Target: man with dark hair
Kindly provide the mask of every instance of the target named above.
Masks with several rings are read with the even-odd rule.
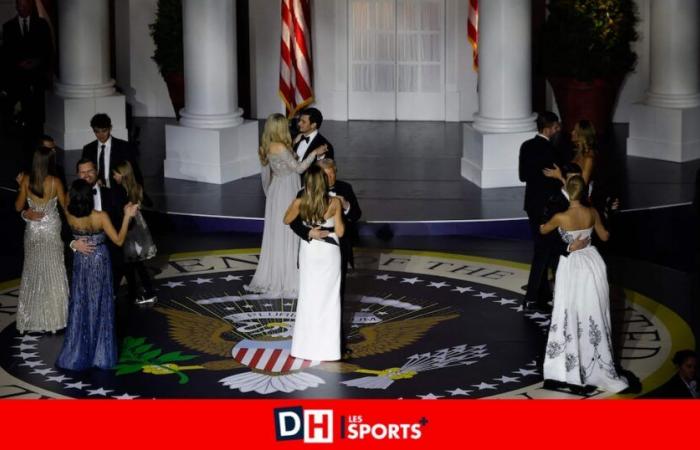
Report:
[[[2,68],[0,75],[2,79],[2,87],[6,94],[5,109],[6,119],[14,119],[14,113],[15,105],[19,102],[22,113],[16,120],[19,125],[28,125],[32,131],[39,131],[43,129],[44,114],[44,90],[50,79],[50,65],[53,46],[50,29],[47,22],[36,14],[34,10],[34,2],[30,0],[16,0],[17,16],[3,25]]]
[[[354,269],[353,242],[357,233],[356,224],[362,213],[358,201],[351,184],[337,179],[337,169],[335,163],[332,159],[326,158],[315,163],[324,170],[328,184],[329,195],[339,198],[343,206],[343,218],[345,226],[345,234],[340,238],[341,260],[341,314],[343,309],[344,301],[345,283],[348,264]],[[317,228],[312,228],[304,224],[299,215],[289,226],[302,239],[308,241],[312,239],[323,239],[328,236],[328,231],[324,231]],[[349,331],[348,315],[341,315],[341,354],[347,356],[349,349],[346,344]],[[296,194],[299,199],[303,193],[303,188]]]
[[[546,177],[543,172],[545,168],[552,168],[556,162],[554,149],[551,140],[560,130],[560,124],[558,118],[554,113],[548,111],[538,115],[537,120],[538,134],[521,145],[519,157],[519,177],[521,181],[526,183],[525,190],[524,210],[526,211],[534,244],[534,251],[524,303],[524,307],[546,310],[552,297],[552,293],[548,282],[547,268],[552,257],[552,241],[551,237],[541,235],[538,228],[543,222],[543,215],[548,199],[559,191],[560,185],[557,180]]]
[[[136,162],[136,154],[132,146],[126,141],[116,138],[111,135],[112,125],[110,117],[106,114],[102,113],[98,113],[92,117],[90,124],[97,139],[83,147],[82,158],[87,158],[91,160],[95,163],[98,173],[97,178],[101,185],[110,188],[113,182],[111,179],[111,170],[124,161],[129,161],[134,169],[135,176],[138,182],[143,186],[143,178]]]
[[[98,185],[97,169],[93,160],[89,158],[81,158],[76,164],[76,168],[77,176],[85,181],[93,187],[94,210],[103,211],[108,214],[112,223],[121,224],[123,217],[123,210],[128,201],[125,190],[123,189],[109,189],[104,186]],[[112,263],[114,290],[115,296],[124,274],[123,256],[121,251],[121,247],[108,243]],[[71,249],[78,250],[75,246],[75,242],[71,242]]]
[[[323,121],[323,117],[320,111],[315,108],[307,108],[301,112],[298,123],[299,134],[295,138],[293,144],[293,149],[300,161],[304,160],[312,151],[321,146],[326,145],[328,150],[325,154],[318,156],[319,160],[325,158],[334,159],[334,152],[333,147],[319,131]],[[302,175],[302,184],[303,182],[303,173]]]

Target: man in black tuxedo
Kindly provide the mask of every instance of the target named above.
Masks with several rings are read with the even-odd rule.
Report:
[[[98,184],[98,178],[96,166],[92,160],[88,158],[81,158],[76,165],[77,173],[78,177],[84,180],[93,187],[94,210],[106,212],[109,216],[112,223],[116,228],[122,225],[124,207],[128,202],[127,196],[125,190],[121,188],[111,189]],[[110,253],[112,265],[114,289],[114,294],[117,294],[118,288],[124,275],[124,267],[123,256],[121,248],[108,241],[108,246]],[[75,250],[81,250],[76,248],[76,241],[72,241],[70,247]],[[88,254],[92,249],[88,247]]]
[[[330,143],[319,131],[323,121],[323,117],[320,111],[315,108],[307,108],[301,112],[298,123],[299,134],[294,138],[293,149],[298,157],[299,161],[303,161],[312,151],[321,146],[326,145],[328,149],[326,153],[317,157],[318,161],[325,158],[334,159],[334,151],[333,147]],[[302,175],[302,185],[303,183],[303,173]]]
[[[519,160],[519,179],[526,183],[525,192],[524,209],[528,215],[528,219],[534,244],[534,251],[524,304],[525,307],[547,310],[552,294],[547,277],[547,268],[552,257],[552,237],[540,235],[539,227],[543,222],[543,213],[548,199],[560,190],[560,184],[558,180],[545,176],[543,171],[547,168],[553,168],[555,163],[555,152],[550,140],[560,131],[560,124],[557,115],[549,111],[538,115],[537,120],[538,133],[535,137],[523,143],[520,149]]]
[[[7,96],[5,113],[7,119],[14,119],[14,108],[18,101],[22,109],[22,117],[17,118],[18,124],[27,124],[32,132],[43,130],[44,112],[44,90],[50,78],[50,65],[53,46],[50,29],[46,21],[34,13],[34,2],[30,0],[16,0],[17,16],[3,24],[2,70],[0,72],[3,88]]]
[[[136,180],[143,186],[143,178],[136,162],[136,153],[132,146],[126,141],[117,138],[111,135],[112,125],[110,117],[106,114],[102,113],[98,113],[91,119],[90,124],[97,139],[83,147],[82,158],[86,158],[91,160],[95,163],[98,173],[97,178],[101,185],[110,188],[114,182],[111,178],[111,171],[119,164],[125,161],[129,161],[132,166]]]
[[[357,232],[356,225],[362,214],[357,198],[351,185],[346,182],[337,179],[337,169],[335,163],[332,159],[326,158],[315,163],[324,170],[328,184],[329,195],[339,198],[343,206],[343,216],[345,227],[345,234],[340,238],[341,262],[341,312],[344,305],[345,282],[348,264],[354,269],[353,244]],[[313,239],[321,239],[326,238],[329,232],[315,228],[307,227],[299,215],[290,225],[293,231],[302,239],[309,241]],[[345,355],[349,352],[347,345],[347,337],[349,333],[348,315],[342,314],[341,319],[341,353]],[[303,188],[296,194],[299,199],[303,193]]]

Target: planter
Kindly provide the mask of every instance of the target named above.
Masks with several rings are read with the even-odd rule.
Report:
[[[163,77],[166,83],[171,101],[177,118],[179,121],[181,109],[185,107],[185,91],[184,74],[171,72],[172,73],[163,74]]]
[[[551,77],[549,81],[553,89],[562,122],[562,129],[569,135],[578,120],[586,119],[592,122],[599,136],[604,135],[611,123],[613,113],[622,80],[617,78],[601,78],[586,82],[579,81],[573,78],[561,77]]]

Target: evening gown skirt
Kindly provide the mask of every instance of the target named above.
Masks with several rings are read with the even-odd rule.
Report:
[[[70,295],[68,324],[63,344],[56,365],[61,368],[78,371],[94,367],[105,369],[113,367],[117,361],[117,349],[114,326],[114,305],[111,262],[104,232],[93,234],[75,234],[76,239],[83,237],[96,246],[94,252],[89,255],[84,255],[78,252],[74,254],[73,272]]]
[[[314,361],[332,361],[341,359],[341,306],[340,297],[341,275],[341,256],[337,236],[332,232],[326,240],[301,241],[299,256],[299,290],[291,350],[291,356]],[[333,229],[334,223],[332,217],[320,226]]]
[[[573,252],[567,257],[560,257],[556,277],[553,307],[544,363],[544,379],[558,381],[579,386],[595,386],[605,391],[616,392],[624,390],[628,385],[626,379],[617,373],[614,362],[611,335],[609,288],[605,264],[595,247],[589,246],[583,249]],[[559,230],[564,241],[570,243],[577,239],[590,236],[593,228],[583,230],[571,231]]]
[[[41,205],[29,196],[28,203],[31,209],[45,213],[41,221],[27,221],[24,236],[24,250],[25,254],[18,301],[17,319],[16,324],[19,332],[53,332],[65,328],[68,314],[68,301],[69,291],[64,260],[64,246],[61,237],[61,221],[57,207],[57,197],[54,197]]]
[[[297,161],[290,151],[286,151],[279,154],[269,154],[269,164],[262,169],[271,173],[271,180],[268,185],[263,177],[263,187],[267,195],[265,207],[264,228],[260,255],[256,271],[249,285],[243,286],[246,290],[272,297],[295,298],[298,292],[299,274],[297,266],[300,238],[283,221],[284,215],[300,188],[300,181],[299,174],[304,172],[315,159],[313,153],[302,162]]]

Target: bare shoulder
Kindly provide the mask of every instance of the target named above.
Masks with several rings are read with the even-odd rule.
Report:
[[[269,146],[269,153],[274,154],[280,154],[283,152],[287,151],[287,149],[284,144],[283,144],[279,142],[271,142]]]

